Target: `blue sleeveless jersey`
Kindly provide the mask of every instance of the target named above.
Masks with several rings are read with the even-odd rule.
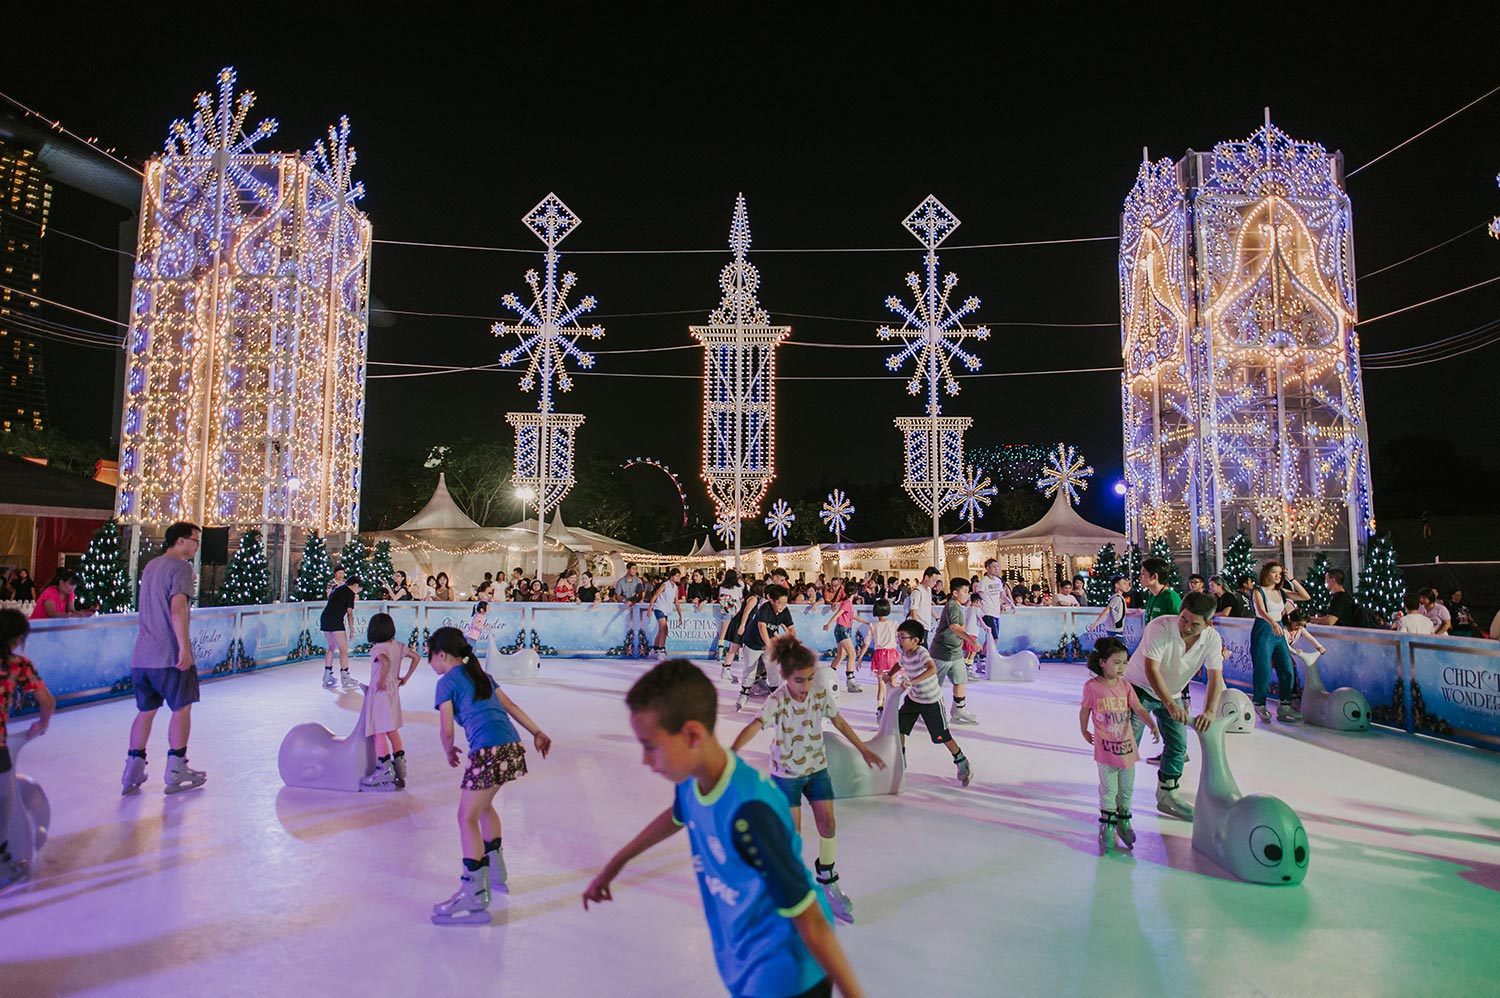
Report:
[[[700,795],[694,778],[676,785],[672,817],[686,827],[720,975],[733,995],[760,998],[786,998],[807,991],[827,976],[804,945],[792,919],[815,903],[831,923],[829,908],[801,859],[801,839],[794,829],[785,796],[768,778],[729,753],[726,770],[710,794]]]

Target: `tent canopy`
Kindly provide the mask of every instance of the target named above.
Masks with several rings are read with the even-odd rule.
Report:
[[[1084,520],[1074,509],[1062,490],[1058,490],[1051,507],[1042,518],[1030,526],[1004,534],[996,543],[1001,550],[1010,547],[1042,548],[1049,547],[1060,552],[1092,555],[1105,543],[1125,544],[1124,535]]]

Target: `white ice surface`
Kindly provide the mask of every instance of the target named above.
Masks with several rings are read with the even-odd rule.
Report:
[[[549,760],[529,749],[530,774],[500,793],[511,893],[496,896],[490,928],[435,928],[428,907],[454,890],[459,864],[455,820],[458,774],[442,761],[431,697],[435,676],[424,666],[403,692],[411,789],[388,795],[284,789],[277,775],[276,750],[290,726],[312,719],[346,732],[359,700],[322,691],[315,662],[209,684],[195,713],[190,762],[210,774],[205,789],[164,797],[165,715],[150,745],[150,781],[139,797],[119,798],[118,782],[133,705],[126,700],[66,711],[21,755],[19,769],[42,782],[53,805],[53,831],[34,878],[0,893],[0,996],[46,995],[705,996],[721,995],[684,836],[640,857],[615,884],[615,902],[584,913],[579,895],[602,862],[670,801],[670,787],[641,764],[621,699],[641,663],[549,660],[537,681],[508,683],[507,690],[555,739]],[[1300,888],[1242,885],[1190,850],[1189,826],[1154,814],[1154,768],[1138,767],[1136,855],[1097,856],[1095,766],[1076,726],[1081,667],[1047,665],[1036,685],[971,684],[971,707],[982,723],[955,731],[978,774],[968,790],[957,787],[948,754],[917,731],[908,743],[909,773],[903,795],[839,803],[839,869],[860,921],[837,932],[870,996],[1493,994],[1500,904],[1500,757],[1383,731],[1355,734],[1276,726],[1228,741],[1240,787],[1283,797],[1300,815],[1311,837],[1311,870]],[[874,730],[872,691],[844,701],[856,729]],[[720,737],[727,744],[739,729],[727,686],[721,684]],[[765,734],[745,755],[764,766]]]

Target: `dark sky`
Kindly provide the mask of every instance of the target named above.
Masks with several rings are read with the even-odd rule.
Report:
[[[680,344],[718,301],[717,274],[728,255],[588,255],[566,251],[723,248],[735,193],[748,196],[764,305],[802,341],[868,344],[921,250],[899,222],[930,192],[962,218],[954,245],[1112,235],[1144,145],[1157,157],[1247,136],[1261,124],[1264,105],[1287,133],[1343,151],[1351,171],[1500,83],[1500,7],[1485,3],[1442,15],[1340,18],[1322,8],[1256,6],[1218,25],[1175,8],[1174,19],[1105,23],[1063,6],[1052,23],[951,18],[917,7],[898,21],[850,4],[820,16],[765,18],[747,5],[731,20],[705,6],[690,14],[598,17],[571,7],[477,23],[372,22],[281,37],[184,18],[203,33],[189,38],[93,22],[84,41],[52,21],[49,46],[7,46],[0,89],[137,158],[159,149],[170,124],[227,64],[259,98],[252,118],[277,117],[281,131],[261,148],[307,148],[341,113],[351,117],[376,238],[538,248],[519,216],[554,190],[584,219],[562,248],[608,330],[601,351]],[[1118,365],[1119,327],[1051,328],[1000,323],[1118,323],[1115,243],[944,252],[995,333],[979,350],[988,373]],[[1350,179],[1358,271],[1375,271],[1500,214],[1500,93]],[[898,381],[834,381],[881,374],[885,351],[786,348],[782,374],[823,379],[780,384],[780,494],[846,484],[857,506],[860,484],[898,475],[900,440],[889,418],[922,411]],[[1118,375],[1105,374],[971,380],[944,411],[974,416],[973,443],[1064,440],[1078,445],[1101,473],[1083,512],[1112,523],[1121,515],[1107,488],[1121,468]],[[1456,441],[1464,463],[1500,468],[1494,420],[1495,347],[1465,357],[1365,378],[1375,451],[1399,436],[1424,432]],[[561,408],[586,414],[579,447],[666,459],[701,505],[699,381],[582,377]],[[509,372],[371,381],[366,428],[370,452],[415,452],[457,436],[509,437],[504,412],[535,408]],[[502,293],[520,290],[534,256],[381,246],[374,251],[373,293],[391,309],[497,316]],[[1435,253],[1359,282],[1360,315],[1367,318],[1500,274],[1500,244],[1476,230]],[[483,365],[499,352],[485,321],[403,316],[371,334],[371,360]],[[48,345],[54,422],[79,436],[108,436],[113,365],[106,354]],[[1500,283],[1372,324],[1360,334],[1367,353],[1413,346],[1474,328],[1500,312]],[[117,294],[111,255],[65,239],[48,239],[43,294],[112,315]],[[122,215],[66,188],[55,195],[54,225],[108,244]],[[602,373],[701,373],[699,353],[600,355]],[[811,248],[907,247],[898,253],[768,253]],[[1433,475],[1434,504],[1462,507]]]

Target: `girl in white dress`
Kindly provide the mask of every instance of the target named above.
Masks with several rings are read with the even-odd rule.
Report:
[[[377,613],[371,617],[366,637],[371,645],[371,679],[366,693],[367,733],[374,735],[378,760],[375,771],[361,781],[362,788],[372,790],[392,790],[405,787],[406,759],[399,730],[403,722],[399,690],[416,670],[421,661],[416,651],[395,638],[395,623],[389,614]],[[403,659],[410,659],[412,664],[405,674],[401,674]]]

